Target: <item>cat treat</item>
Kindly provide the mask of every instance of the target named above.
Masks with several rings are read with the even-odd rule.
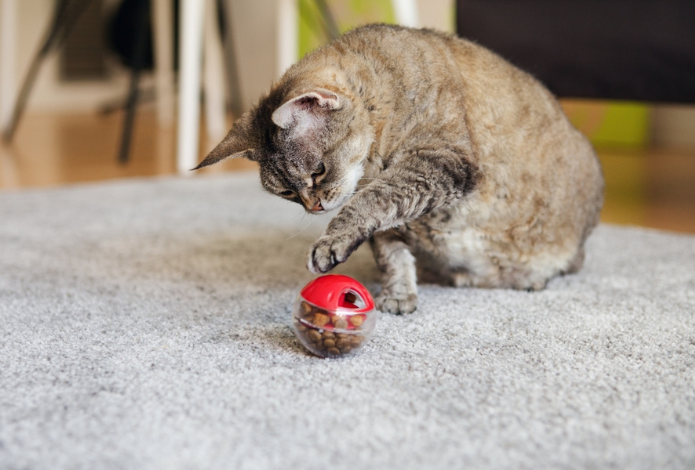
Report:
[[[353,354],[362,347],[374,331],[376,320],[376,313],[373,300],[366,288],[357,281],[345,275],[327,275],[315,279],[304,287],[298,296],[293,311],[292,326],[298,338],[309,351],[321,357],[340,357]]]

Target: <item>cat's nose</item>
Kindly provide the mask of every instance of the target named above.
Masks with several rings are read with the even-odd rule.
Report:
[[[324,210],[323,209],[322,205],[320,200],[318,200],[316,204],[311,210],[312,212],[316,212]]]

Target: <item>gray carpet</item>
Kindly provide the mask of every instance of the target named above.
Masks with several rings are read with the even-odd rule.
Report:
[[[305,251],[327,220],[303,215],[299,207],[262,193],[256,174],[123,181],[58,189],[0,193],[0,468],[5,469],[435,469],[469,468],[492,469],[586,468],[695,469],[695,237],[601,225],[589,240],[587,265],[581,273],[554,280],[540,293],[421,286],[420,309],[408,316],[381,315],[372,341],[356,357],[325,361],[305,353],[289,328],[290,305],[298,291],[311,277],[304,267]],[[377,272],[368,250],[362,247],[341,270],[378,291]]]

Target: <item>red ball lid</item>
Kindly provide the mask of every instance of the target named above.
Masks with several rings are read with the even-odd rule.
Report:
[[[300,294],[306,301],[320,308],[333,311],[349,309],[357,313],[364,313],[374,309],[374,302],[369,292],[361,283],[350,277],[343,275],[330,274],[319,277],[308,283],[302,290]]]

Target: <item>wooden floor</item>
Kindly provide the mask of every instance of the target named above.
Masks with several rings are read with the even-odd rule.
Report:
[[[27,115],[22,121],[11,147],[0,143],[0,190],[53,186],[118,178],[173,174],[175,170],[175,137],[173,129],[160,129],[152,111],[141,110],[138,115],[129,164],[121,165],[117,161],[122,115],[114,114],[108,116],[37,114]],[[673,231],[695,233],[695,149],[640,149],[634,150],[598,149],[606,179],[606,200],[602,216],[604,222],[645,226]],[[256,164],[243,160],[233,160],[205,170],[216,172],[224,171],[255,170]],[[201,142],[201,155],[215,142]]]

